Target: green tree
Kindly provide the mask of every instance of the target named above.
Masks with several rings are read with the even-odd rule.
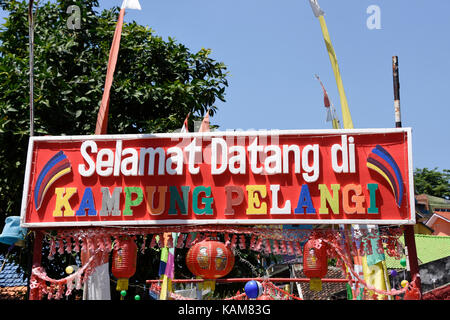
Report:
[[[414,180],[415,190],[416,194],[423,194],[423,193],[442,198],[450,199],[450,169],[443,169],[442,172],[438,170],[438,168],[431,169],[425,168],[421,169],[417,167],[414,173]]]
[[[60,0],[39,2],[35,17],[35,135],[70,135],[93,134],[104,85],[108,57],[119,9],[114,8],[97,12],[99,5],[97,0]],[[213,105],[217,99],[224,101],[227,74],[225,65],[210,58],[210,50],[203,49],[194,53],[170,37],[166,42],[149,28],[132,22],[124,24],[120,51],[110,98],[110,109],[108,125],[108,132],[125,134],[132,133],[169,132],[181,127],[185,117],[190,111],[194,119],[203,115],[208,108],[213,116],[217,109]],[[7,215],[19,215],[29,132],[29,69],[27,1],[0,0],[0,7],[10,14],[0,28],[0,146],[0,226]],[[71,5],[77,5],[81,10],[81,29],[70,30],[66,23],[70,17],[66,9]]]

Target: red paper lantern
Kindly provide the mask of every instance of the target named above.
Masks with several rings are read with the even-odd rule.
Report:
[[[216,279],[225,276],[232,270],[234,263],[234,257],[231,251],[224,243],[216,241],[204,240],[191,247],[188,252],[186,258],[186,263],[189,270],[195,275],[205,279]]]
[[[118,278],[117,286],[116,290],[120,291],[128,289],[128,279],[134,275],[136,271],[137,250],[137,246],[132,238],[123,238],[118,241],[117,245],[118,246],[114,248],[112,262],[112,272],[115,277]]]
[[[325,243],[324,243],[318,239],[309,239],[304,246],[303,261],[303,271],[305,275],[309,278],[323,278],[327,273],[328,266],[327,261],[327,256]]]

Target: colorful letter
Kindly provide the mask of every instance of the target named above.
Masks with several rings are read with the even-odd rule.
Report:
[[[378,208],[376,205],[376,191],[378,188],[378,184],[374,183],[369,183],[367,186],[368,191],[369,189],[369,196],[370,196],[369,200],[370,205],[367,210],[367,213],[370,214],[378,214],[379,212]]]
[[[313,207],[312,200],[310,195],[309,188],[307,184],[303,184],[301,188],[301,190],[299,198],[297,207],[294,211],[294,213],[299,214],[304,214],[305,210],[304,209],[306,206],[306,213],[309,214],[315,214],[316,212],[315,208]]]
[[[246,189],[248,193],[248,208],[246,209],[246,213],[247,215],[256,214],[267,214],[267,205],[265,202],[261,202],[261,199],[265,198],[267,195],[266,185],[247,185]]]
[[[133,210],[131,209],[132,205],[133,207],[137,206],[141,204],[143,200],[143,192],[141,188],[139,187],[126,187],[124,188],[125,196],[125,204],[123,212],[123,216],[132,216],[133,214]],[[134,200],[132,200],[133,196],[134,193],[136,196]]]
[[[345,213],[349,214],[353,214],[355,213],[360,214],[364,214],[365,212],[363,205],[364,200],[364,195],[360,195],[362,194],[362,189],[361,185],[349,184],[342,188],[342,190],[343,208]],[[351,201],[356,205],[352,208],[349,204],[349,195],[350,191],[354,191],[355,193],[356,194],[351,197]]]
[[[207,215],[211,215],[213,214],[212,205],[213,199],[211,196],[211,187],[199,186],[195,188],[194,188],[193,192],[192,199],[193,210],[195,214],[200,215],[206,214]],[[201,193],[204,192],[206,197],[202,198],[201,203],[202,203],[206,206],[202,209],[201,210],[198,206],[198,197],[200,193]]]
[[[244,193],[241,188],[242,187],[234,186],[225,186],[226,200],[227,198],[226,204],[225,215],[234,215],[235,211],[232,206],[238,206],[243,202],[244,198]],[[233,198],[233,194],[236,194],[237,196]]]
[[[331,184],[331,188],[333,192],[333,195],[330,194],[329,190],[325,184],[319,184],[320,196],[321,201],[321,205],[319,209],[319,214],[328,214],[329,212],[327,205],[327,203],[329,204],[334,214],[339,214],[339,194],[340,184]]]
[[[115,186],[112,197],[111,195],[108,187],[103,187],[101,188],[102,194],[102,208],[99,213],[100,216],[119,216],[121,215],[120,206],[120,195],[122,191],[122,187],[116,187]]]
[[[189,196],[190,187],[188,186],[181,186],[182,194],[183,194],[183,198],[181,198],[180,194],[179,194],[176,186],[171,186],[169,187],[170,195],[170,205],[168,213],[170,215],[176,215],[178,212],[176,208],[177,203],[181,213],[182,214],[187,215],[187,212]]]
[[[76,212],[76,216],[86,216],[86,210],[88,215],[89,216],[95,216],[97,215],[97,211],[95,209],[95,205],[92,190],[90,187],[86,187],[79,208]]]
[[[148,186],[146,187],[147,197],[147,201],[146,203],[147,207],[147,211],[152,215],[159,215],[163,213],[165,209],[167,186],[158,186],[160,187],[152,186]],[[156,191],[156,189],[158,189],[159,195],[158,205],[155,209],[154,204],[154,195]]]
[[[270,214],[290,214],[291,212],[291,204],[290,200],[285,201],[285,205],[283,208],[279,208],[278,203],[278,193],[280,189],[280,185],[270,185],[270,189],[272,194],[272,206],[270,210]]]
[[[69,199],[77,192],[77,188],[73,187],[69,188],[55,188],[56,199],[55,208],[53,212],[53,216],[56,217],[61,217],[63,216],[62,209],[64,206],[64,216],[74,216],[75,214],[74,210],[71,207],[69,203]]]

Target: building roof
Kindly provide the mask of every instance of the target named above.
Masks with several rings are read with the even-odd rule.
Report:
[[[419,265],[444,258],[450,255],[450,236],[439,236],[431,235],[415,234],[415,240],[417,253],[419,261]],[[400,263],[401,261],[387,255],[386,256],[386,262],[387,268],[396,269],[405,269]],[[404,246],[404,239],[402,235],[399,239]]]
[[[4,265],[3,269],[0,273],[0,288],[8,287],[12,287],[27,286],[27,280],[23,278],[23,273],[18,272],[18,266],[12,263],[6,262]],[[4,264],[3,263],[5,258],[2,256],[0,256],[0,266]]]
[[[0,288],[0,300],[24,300],[26,295],[27,290],[27,286],[19,286],[15,287],[8,287]]]
[[[437,219],[441,219],[449,223],[450,223],[450,212],[445,212],[437,211],[427,220],[426,224],[428,227],[432,227],[436,221]]]
[[[299,283],[302,293],[304,300],[330,300],[333,295],[346,289],[346,283],[330,283],[322,282],[322,290],[318,292],[310,290],[309,283]],[[342,279],[346,278],[341,269],[333,266],[328,266],[328,270],[326,275],[324,278]],[[302,265],[298,264],[294,266],[294,276],[297,278],[307,278],[303,272]]]

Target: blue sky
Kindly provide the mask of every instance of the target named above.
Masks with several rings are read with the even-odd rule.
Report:
[[[162,1],[140,0],[143,11],[128,10],[125,19],[147,25],[166,40],[169,35],[195,52],[205,47],[212,50],[211,57],[226,64],[230,74],[225,103],[216,102],[219,111],[211,120],[222,129],[330,129],[331,123],[325,121],[326,115],[321,88],[314,75],[320,76],[341,119],[340,103],[335,81],[324,43],[318,19],[314,17],[308,0],[166,0]],[[450,169],[450,101],[447,96],[450,86],[450,36],[450,0],[427,1],[423,0],[319,0],[338,59],[344,85],[355,128],[389,128],[395,126],[393,101],[392,56],[399,56],[402,126],[413,128],[413,167]],[[367,8],[373,4],[380,8],[381,29],[369,29]],[[99,0],[102,7],[120,5],[123,0]]]

